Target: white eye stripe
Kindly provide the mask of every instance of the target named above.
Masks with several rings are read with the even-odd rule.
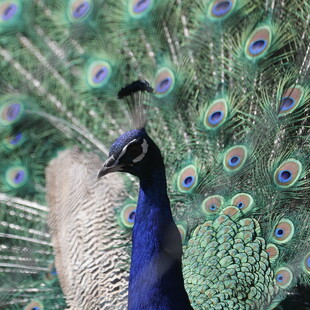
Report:
[[[136,163],[140,161],[144,158],[146,153],[147,153],[148,148],[148,144],[146,140],[144,139],[143,138],[143,142],[141,146],[142,146],[142,154],[138,156],[138,157],[133,160],[134,163]]]
[[[148,144],[146,140],[144,139],[143,138],[143,143],[141,144],[142,150],[142,154],[141,154],[137,157],[134,160],[133,158],[133,163],[136,163],[142,160],[147,152],[148,148]],[[133,142],[137,141],[137,139],[133,139],[135,140],[130,141],[122,150],[120,154],[117,159],[118,162],[125,153],[126,153],[127,149]]]
[[[118,155],[118,160],[126,153],[128,146],[132,144],[133,142],[137,140],[138,139],[133,139],[135,140],[130,141],[122,150],[119,156]]]

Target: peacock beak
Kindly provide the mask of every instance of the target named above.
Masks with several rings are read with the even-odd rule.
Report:
[[[106,175],[113,172],[121,171],[121,170],[124,165],[119,163],[118,162],[118,161],[112,156],[105,161],[102,167],[98,173],[97,176],[98,179],[105,175]]]

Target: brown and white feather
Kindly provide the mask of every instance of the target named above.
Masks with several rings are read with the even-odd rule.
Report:
[[[130,242],[130,235],[122,231],[115,220],[115,208],[125,196],[125,192],[122,181],[117,174],[97,180],[96,174],[103,163],[98,156],[74,149],[61,152],[57,158],[52,161],[46,170],[47,184],[47,198],[50,209],[49,221],[53,244],[55,251],[55,264],[63,292],[65,293],[68,305],[71,310],[86,309],[127,309],[127,295],[128,275],[130,256],[125,246]]]

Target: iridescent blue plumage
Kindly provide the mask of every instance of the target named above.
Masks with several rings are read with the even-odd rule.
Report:
[[[132,250],[129,285],[128,310],[151,309],[177,309],[181,310],[191,309],[187,294],[184,288],[181,259],[182,253],[182,247],[181,236],[172,216],[169,199],[167,193],[167,184],[164,164],[160,151],[144,129],[128,131],[120,137],[112,144],[108,159],[99,173],[100,177],[110,172],[119,171],[131,173],[140,179],[140,187],[132,238]]]

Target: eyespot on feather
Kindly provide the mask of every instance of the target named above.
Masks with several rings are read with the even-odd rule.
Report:
[[[0,110],[0,121],[2,125],[10,125],[18,121],[19,121],[23,114],[24,110],[24,106],[20,103],[7,103],[2,106]]]
[[[22,133],[18,133],[13,136],[10,136],[4,139],[4,143],[7,148],[12,149],[13,149],[21,145],[25,140],[24,135]]]
[[[175,78],[173,73],[170,69],[165,67],[156,72],[154,83],[155,85],[156,96],[163,97],[169,94],[174,88],[175,82]]]
[[[224,169],[229,172],[236,171],[238,171],[244,164],[247,157],[247,151],[246,147],[239,145],[240,146],[235,146],[230,148],[225,152],[223,161]]]
[[[232,13],[234,8],[235,8],[236,1],[234,0],[215,0],[211,2],[208,9],[208,13],[207,15],[209,19],[214,20],[222,20],[226,18]]]
[[[251,195],[244,193],[238,193],[240,194],[236,194],[231,200],[231,204],[237,207],[245,213],[249,212],[254,206],[254,201]]]
[[[8,168],[5,174],[5,178],[7,182],[11,187],[16,188],[20,188],[24,186],[27,183],[28,179],[28,171],[25,167],[21,166],[14,166]]]
[[[57,272],[55,266],[55,264],[53,263],[51,263],[48,268],[48,272],[46,274],[47,279],[51,281],[52,280],[56,278],[57,276]]]
[[[266,251],[268,255],[270,262],[272,262],[276,261],[279,256],[279,250],[277,246],[273,244],[267,244],[266,249]]]
[[[292,159],[288,159],[280,165],[274,174],[274,180],[275,184],[282,188],[286,188],[294,185],[298,180],[300,176],[302,169],[302,165],[298,160]]]
[[[245,51],[247,58],[251,59],[255,59],[263,57],[267,52],[270,46],[270,45],[272,38],[272,33],[269,26],[264,26],[257,28],[250,36],[246,43],[245,47]]]
[[[279,244],[284,243],[286,243],[291,240],[294,234],[294,225],[290,220],[286,219],[282,219],[276,226],[273,233],[273,241]]]
[[[227,117],[228,112],[227,105],[227,101],[224,99],[218,99],[214,101],[213,101],[206,111],[204,115],[204,124],[205,128],[210,130],[214,130],[220,127],[225,121]]]
[[[305,257],[303,261],[303,267],[304,271],[308,274],[310,274],[310,251]]]
[[[177,187],[180,192],[185,193],[190,193],[195,187],[197,185],[198,177],[197,171],[195,166],[191,164],[183,168],[178,175],[177,182]]]
[[[224,201],[224,199],[223,197],[218,195],[213,195],[215,196],[210,196],[208,197],[202,202],[201,207],[202,211],[207,215],[215,214],[219,213]]]
[[[120,213],[120,217],[121,223],[125,228],[131,228],[135,225],[134,224],[136,213],[136,204],[132,203],[127,203],[122,209]]]
[[[129,6],[128,9],[131,16],[135,18],[140,18],[144,16],[152,9],[154,2],[153,0],[133,0],[129,2]]]
[[[291,285],[293,279],[293,275],[290,269],[283,267],[277,270],[275,274],[275,279],[276,283],[280,288],[285,289]]]
[[[24,307],[24,310],[44,310],[44,307],[42,303],[38,301],[31,301],[29,304]]]
[[[103,60],[96,60],[98,61],[94,61],[88,65],[87,72],[87,81],[89,85],[93,88],[98,88],[102,87],[106,84],[107,84],[111,76],[112,71],[110,66],[109,63]]]
[[[302,87],[298,85],[297,86],[287,89],[283,94],[280,102],[279,103],[279,110],[278,115],[279,117],[284,116],[290,113],[295,110],[298,106],[303,97],[304,91]]]
[[[21,5],[20,1],[5,1],[5,3],[1,3],[0,6],[0,23],[11,23],[15,22],[20,14],[21,10]]]
[[[91,0],[72,0],[69,2],[68,9],[68,13],[69,19],[73,22],[79,22],[83,21],[91,14],[93,7],[93,1]]]

